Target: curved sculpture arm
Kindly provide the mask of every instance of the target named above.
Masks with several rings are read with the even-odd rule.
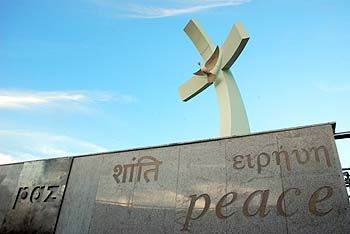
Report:
[[[215,87],[217,95],[220,113],[220,128],[221,136],[225,136],[240,135],[249,134],[250,130],[248,118],[240,92],[232,74],[229,70],[224,70],[226,71],[221,71],[219,75],[222,81],[218,83],[215,83]]]
[[[184,30],[193,43],[196,47],[200,53],[204,61],[207,61],[209,58],[213,53],[216,47],[215,45],[209,36],[206,32],[200,25],[197,21],[192,19],[189,22],[184,29]]]
[[[222,58],[222,65],[221,69],[224,70],[228,70],[239,56],[243,50],[249,39],[249,36],[242,23],[240,22],[234,25],[231,30],[229,34],[229,35],[221,48],[222,53],[223,51]]]
[[[213,83],[209,83],[207,79],[199,78],[197,77],[199,76],[193,76],[192,78],[188,80],[183,84],[179,87],[179,93],[182,100],[186,102],[201,92],[212,84]]]

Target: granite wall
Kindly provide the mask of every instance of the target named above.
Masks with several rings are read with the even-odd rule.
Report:
[[[0,233],[55,233],[60,234],[105,233],[350,233],[349,204],[336,148],[331,123],[298,128],[281,130],[237,137],[223,138],[187,143],[67,158],[59,158],[0,166]]]

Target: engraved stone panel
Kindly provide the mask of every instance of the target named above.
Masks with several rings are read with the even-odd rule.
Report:
[[[59,158],[55,159],[29,162],[24,163],[18,182],[15,194],[11,198],[11,209],[8,211],[0,229],[0,233],[4,234],[9,233],[35,233],[39,234],[44,233],[54,233],[54,231],[64,192],[71,165],[71,158]]]
[[[131,233],[350,233],[350,209],[342,175],[341,168],[330,123],[321,125],[241,136],[133,150],[78,157],[74,158],[61,210],[57,224],[56,233],[88,234]],[[70,165],[70,159],[55,159],[28,163],[12,165],[13,170],[0,168],[0,194],[6,201],[0,205],[0,218],[4,218],[0,233],[52,233],[55,228],[56,220]],[[10,193],[5,189],[12,189]]]
[[[306,174],[311,175],[337,175],[341,174],[341,167],[334,140],[331,125],[326,125],[324,126],[312,127],[292,130],[280,132],[278,135],[278,152],[281,156],[281,166],[282,176],[297,175]]]
[[[283,183],[286,187],[294,190],[289,190],[283,201],[284,203],[284,211],[290,216],[287,219],[288,232],[293,233],[350,233],[349,211],[348,200],[344,193],[344,186],[338,182],[339,176],[330,175],[323,175],[317,176],[316,175],[305,175],[296,176],[291,178],[287,177],[283,177]]]
[[[226,215],[233,215],[226,219],[227,233],[287,233],[287,225],[286,218],[277,215],[276,203],[279,195],[283,192],[283,186],[280,177],[280,167],[276,162],[275,158],[270,157],[270,153],[277,150],[277,133],[269,133],[249,136],[245,137],[228,139],[226,148],[227,178],[227,191],[236,193],[237,197],[233,204],[227,207]]]
[[[287,220],[289,232],[310,233],[350,233],[349,207],[349,203],[346,192],[340,163],[333,137],[332,129],[330,125],[320,126],[282,132],[278,135],[279,152],[284,151],[286,158],[281,166],[281,177],[285,192],[289,188],[288,196],[284,197],[284,208],[290,216]],[[290,168],[286,165],[290,163]]]
[[[135,167],[130,166],[136,161],[132,159],[139,157],[139,151],[131,151],[115,154],[109,154],[104,156],[100,166],[98,188],[97,190],[95,206],[92,219],[90,225],[89,233],[128,233],[131,209],[132,209],[132,199],[135,175]]]
[[[172,232],[172,224],[175,218],[175,208],[176,182],[178,166],[178,147],[167,148],[157,148],[137,151],[123,152],[104,156],[102,164],[100,168],[100,179],[96,199],[96,206],[92,222],[90,228],[90,233],[164,233]]]
[[[139,227],[139,233],[142,233],[142,230],[150,232],[147,233],[168,233],[173,231],[173,226],[175,218],[175,204],[178,169],[179,151],[179,147],[169,147],[165,148],[161,148],[151,149],[139,152],[139,158],[150,156],[159,161],[159,173],[158,178],[155,178],[155,173],[151,170],[156,167],[148,165],[143,168],[147,174],[143,173],[143,176],[148,175],[149,181],[144,178],[138,182],[136,179],[133,191],[132,202],[133,209],[131,210],[130,217],[130,221],[135,227]],[[129,233],[134,233],[131,229]]]
[[[225,232],[225,220],[217,218],[215,214],[215,205],[219,200],[227,191],[225,157],[225,147],[226,143],[223,139],[218,141],[206,142],[184,145],[180,149],[180,153],[177,191],[176,202],[176,221],[174,229],[174,233],[188,232],[197,233],[220,233]]]

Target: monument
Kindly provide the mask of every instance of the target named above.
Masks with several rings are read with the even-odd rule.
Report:
[[[323,124],[198,141],[88,155],[25,162],[0,166],[0,233],[72,234],[157,233],[350,233],[350,209],[334,138],[335,123]],[[197,73],[208,83],[229,77],[233,82],[232,77],[224,76],[211,68],[213,63],[220,64],[224,57],[224,46],[208,54],[208,62]],[[195,89],[190,88],[189,97],[195,95]],[[230,129],[240,129],[241,124]],[[194,77],[194,83],[202,78]]]
[[[205,65],[201,67],[199,71],[195,72],[193,77],[182,85],[179,89],[179,94],[183,101],[187,101],[195,96],[214,83],[219,103],[221,128],[221,136],[227,136],[247,134],[250,132],[248,120],[242,99],[238,88],[232,74],[229,69],[240,55],[248,41],[249,37],[241,22],[234,25],[225,42],[221,48],[215,45],[207,34],[197,21],[191,19],[184,30],[196,47],[204,60],[206,61]]]

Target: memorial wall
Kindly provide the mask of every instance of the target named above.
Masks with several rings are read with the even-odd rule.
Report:
[[[105,233],[350,233],[350,221],[349,204],[333,134],[332,123],[260,133],[243,136],[223,138],[194,142],[84,156],[43,160],[0,166],[0,233],[55,233],[60,234]]]

